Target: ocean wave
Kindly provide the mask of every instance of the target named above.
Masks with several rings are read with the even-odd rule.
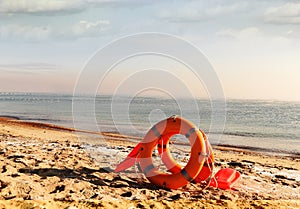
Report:
[[[298,135],[294,134],[286,133],[275,133],[277,134],[271,133],[263,133],[245,132],[229,132],[225,131],[222,133],[221,134],[234,136],[247,137],[265,138],[272,138],[293,139],[300,139]],[[218,134],[220,134],[219,132]]]

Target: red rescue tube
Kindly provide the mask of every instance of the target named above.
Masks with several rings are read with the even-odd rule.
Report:
[[[142,171],[151,183],[166,188],[173,189],[177,189],[184,186],[189,182],[194,180],[198,175],[204,163],[206,154],[205,142],[202,133],[190,122],[180,117],[171,117],[158,123],[150,129],[142,141],[139,153],[139,157],[140,159],[139,164]],[[184,135],[188,138],[191,146],[191,153],[190,158],[188,162],[185,167],[178,172],[170,174],[166,173],[161,173],[158,169],[154,167],[152,159],[152,154],[154,149],[158,143],[160,139],[166,136],[169,138],[175,134],[179,134]]]
[[[182,166],[175,161],[170,152],[169,145],[170,140],[171,136],[163,136],[159,141],[157,147],[158,151],[161,156],[162,161],[168,170],[169,172],[174,173],[180,172],[182,168]],[[195,177],[194,182],[199,183],[209,179],[211,177],[213,169],[214,156],[212,148],[205,134],[202,130],[200,130],[204,138],[205,142],[205,146],[206,152],[208,157],[206,158],[202,168],[200,172],[196,178]]]

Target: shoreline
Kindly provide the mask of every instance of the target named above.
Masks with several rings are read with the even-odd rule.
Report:
[[[126,139],[130,139],[133,143],[138,143],[143,138],[141,137],[129,135],[125,135],[113,132],[98,132],[86,130],[76,130],[76,129],[60,125],[57,125],[49,123],[36,122],[23,120],[17,117],[5,115],[0,116],[0,121],[4,121],[24,125],[28,125],[34,127],[56,130],[61,131],[68,131],[66,132],[89,134],[97,136],[97,135],[101,135],[104,137],[112,138],[112,139],[123,142]],[[243,145],[238,145],[222,144],[211,144],[213,149],[226,151],[245,152],[255,154],[261,154],[273,156],[277,155],[280,156],[292,157],[298,159],[300,158],[300,152],[290,152],[283,150],[277,150],[265,148],[254,147]],[[180,145],[188,146],[190,144],[178,143],[174,143]]]
[[[209,187],[203,191],[200,184],[190,183],[185,187],[177,190],[167,190],[155,187],[140,173],[133,167],[122,173],[113,173],[114,167],[125,158],[138,140],[129,137],[112,133],[106,133],[100,141],[98,135],[84,132],[79,133],[82,139],[78,139],[78,133],[73,130],[62,128],[55,126],[3,118],[0,121],[0,205],[4,208],[19,208],[30,207],[53,209],[58,207],[67,208],[73,206],[77,208],[94,208],[98,207],[113,208],[194,208],[198,207],[213,208],[288,208],[300,208],[300,159],[286,156],[274,156],[231,148],[222,147],[214,150],[216,171],[227,167],[232,168],[241,173],[241,178],[233,190],[222,190]]]

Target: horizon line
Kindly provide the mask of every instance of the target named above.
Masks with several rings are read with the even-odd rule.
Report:
[[[8,95],[19,94],[28,95],[32,94],[49,95],[74,96],[73,92],[40,92],[36,91],[32,92],[10,91],[2,91],[4,92],[0,92],[0,95]],[[295,100],[272,98],[250,98],[226,97],[225,95],[225,101],[231,101],[236,100],[236,101],[240,100],[247,101],[254,101],[283,102],[296,102],[296,103],[300,102],[300,100]],[[180,96],[176,99],[193,99],[214,100],[219,100],[224,98],[218,98],[200,97],[199,96],[192,98],[194,97],[186,97]],[[167,99],[167,97],[165,97],[157,95],[148,95],[146,96],[135,96],[138,98],[150,98],[163,99]],[[98,96],[112,96],[125,97],[129,97],[133,95],[127,94],[123,94],[115,95],[106,93],[104,94],[97,94],[95,95]],[[87,93],[79,93],[81,94],[76,94],[76,96],[88,96],[92,97],[96,94]]]

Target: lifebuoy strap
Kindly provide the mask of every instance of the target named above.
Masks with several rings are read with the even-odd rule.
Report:
[[[151,129],[158,138],[161,138],[161,134],[160,133],[157,129],[156,126],[153,126]]]
[[[156,145],[160,148],[166,149],[167,147],[167,145],[165,144],[161,145],[163,144],[160,144]]]
[[[194,134],[192,133],[196,132],[196,128],[193,128],[189,129],[189,130],[185,135],[186,138],[189,138],[191,134]]]
[[[145,168],[143,172],[145,176],[146,175],[147,177],[147,173],[151,170],[155,168],[153,164],[148,165],[146,168]]]
[[[184,168],[183,170],[182,168],[181,173],[184,177],[186,180],[190,182],[194,180],[187,172]]]
[[[139,171],[139,172],[143,172],[141,167],[140,164],[141,163],[138,163],[136,164]]]
[[[210,167],[214,164],[212,162],[208,163],[206,161],[203,163],[203,167]]]

